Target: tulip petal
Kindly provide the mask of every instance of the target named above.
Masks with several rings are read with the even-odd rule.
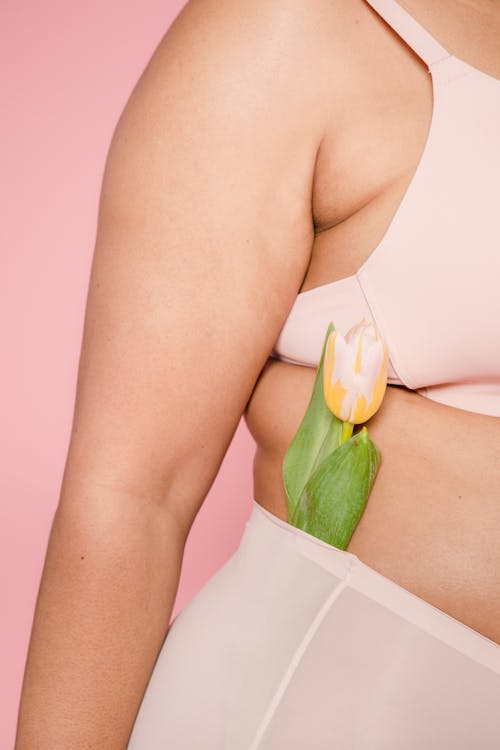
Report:
[[[333,413],[340,419],[354,423],[364,422],[379,408],[387,383],[387,349],[375,325],[364,320],[349,330],[345,337],[337,331],[331,335],[326,351],[324,390],[325,401]]]

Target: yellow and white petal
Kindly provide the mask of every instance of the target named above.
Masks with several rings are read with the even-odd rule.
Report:
[[[386,346],[375,325],[367,322],[364,320],[351,328],[345,338],[337,330],[331,333],[327,342],[324,377],[324,395],[327,405],[338,418],[355,424],[366,421],[379,407],[383,397],[387,383],[387,363],[388,359]]]

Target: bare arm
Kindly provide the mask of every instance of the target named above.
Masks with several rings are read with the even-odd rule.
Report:
[[[302,60],[304,19],[283,16],[282,3],[197,0],[188,4],[163,39],[131,95],[116,128],[107,159],[100,200],[97,237],[90,277],[71,438],[58,507],[54,518],[35,613],[21,701],[16,750],[120,750],[125,747],[172,612],[186,535],[217,473],[252,390],[296,294],[309,260],[313,231],[310,209],[313,168],[320,137],[318,113],[309,93]]]

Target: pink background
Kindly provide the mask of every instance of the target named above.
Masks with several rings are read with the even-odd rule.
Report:
[[[48,0],[42,3],[19,0],[2,6],[0,61],[5,80],[1,116],[2,176],[2,287],[0,291],[2,357],[1,482],[0,539],[0,748],[13,748],[20,687],[38,585],[53,513],[56,507],[69,439],[86,294],[96,228],[98,196],[105,158],[114,126],[129,94],[162,36],[184,3],[180,0],[124,0],[120,2]],[[253,442],[242,419],[217,478],[190,532],[173,616],[235,550],[251,507]]]

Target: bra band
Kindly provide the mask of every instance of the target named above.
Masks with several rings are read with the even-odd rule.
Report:
[[[365,0],[378,14],[408,45],[430,68],[435,62],[451,57],[449,52],[395,0]]]

